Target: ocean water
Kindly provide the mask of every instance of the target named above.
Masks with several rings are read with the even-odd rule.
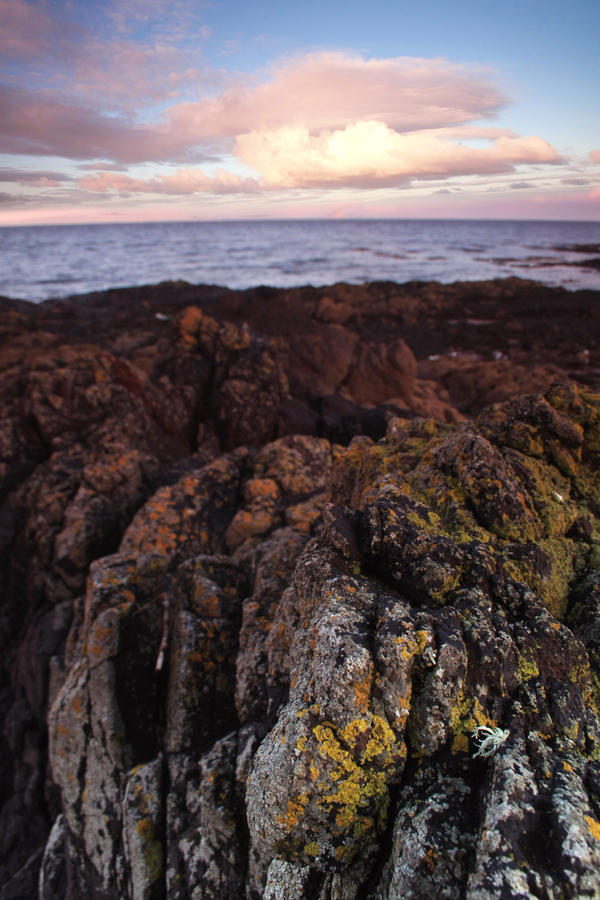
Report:
[[[110,288],[176,280],[241,288],[263,285],[289,287],[309,284],[318,286],[339,282],[435,280],[447,283],[459,280],[476,280],[518,276],[572,289],[585,288],[600,289],[600,269],[585,263],[600,257],[600,222],[553,222],[434,220],[249,220],[243,221],[121,224],[0,228],[0,295],[38,302],[48,299]]]

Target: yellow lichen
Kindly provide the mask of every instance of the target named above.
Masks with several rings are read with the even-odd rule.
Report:
[[[428,641],[428,632],[424,630],[419,630],[415,631],[407,631],[406,633],[395,638],[395,643],[398,647],[403,660],[408,661],[415,656],[423,653]]]
[[[461,752],[468,747],[468,733],[472,732],[479,727],[486,727],[495,728],[498,724],[497,720],[492,718],[484,711],[478,698],[474,697],[466,697],[461,689],[457,703],[453,708],[451,714],[451,727],[453,735],[453,740],[451,746],[451,752]]]
[[[464,733],[460,733],[455,736],[451,744],[451,751],[453,754],[461,752],[465,753],[469,751],[469,741],[467,735]]]
[[[520,653],[518,659],[518,671],[522,681],[526,681],[539,677],[539,668],[531,650],[528,648]]]
[[[369,834],[373,834],[385,821],[388,802],[388,780],[406,755],[405,747],[397,744],[393,731],[383,718],[371,714],[353,720],[342,728],[338,729],[330,723],[320,723],[314,726],[312,731],[317,743],[318,754],[325,762],[330,761],[336,764],[333,768],[328,763],[326,771],[330,789],[317,798],[317,806],[334,815],[335,832],[363,839]]]
[[[304,853],[312,857],[317,857],[319,854],[319,847],[316,841],[308,842],[304,847]]]

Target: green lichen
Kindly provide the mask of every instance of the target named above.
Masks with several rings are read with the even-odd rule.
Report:
[[[145,865],[150,881],[154,882],[161,878],[164,864],[162,843],[156,839],[153,824],[148,818],[141,818],[136,826],[136,830],[142,842],[143,847],[142,851]]]
[[[566,613],[571,586],[577,574],[578,545],[569,538],[542,539],[535,543],[517,545],[524,551],[516,557],[510,546],[502,557],[502,567],[506,575],[518,583],[526,584],[542,601],[553,617],[562,621]]]

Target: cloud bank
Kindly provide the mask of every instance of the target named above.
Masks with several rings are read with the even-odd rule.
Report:
[[[116,172],[102,172],[79,179],[79,185],[85,189],[101,193],[111,191],[131,193],[152,193],[176,195],[187,195],[197,193],[232,194],[241,193],[257,193],[260,189],[258,181],[252,178],[243,178],[222,168],[213,175],[208,175],[201,169],[185,169],[171,175],[158,175],[148,180],[138,179]]]
[[[118,19],[122,36],[107,49],[109,61],[120,50],[119,89],[108,66],[97,62],[97,47],[88,42],[89,58],[74,60],[72,93],[0,85],[0,153],[56,157],[85,162],[85,169],[94,172],[74,179],[80,189],[97,194],[244,194],[282,190],[401,187],[417,180],[513,172],[518,166],[561,162],[557,151],[540,136],[521,136],[480,123],[493,117],[509,103],[490,71],[441,59],[401,58],[371,59],[340,52],[311,53],[281,61],[266,74],[231,77],[226,88],[195,100],[178,101],[176,96],[183,77],[207,90],[211,77],[201,78],[200,68],[181,69],[189,53],[172,44],[139,47],[129,40],[126,24],[142,12],[139,4],[130,0],[129,19]],[[0,10],[13,19],[12,55],[26,53],[24,33],[43,51],[45,12],[37,7],[37,20],[25,21],[34,8],[19,0],[0,0]],[[171,174],[156,172],[147,177],[122,171],[128,166],[165,164],[181,167]],[[147,106],[157,95],[167,96],[170,88],[173,98],[157,107]],[[152,79],[127,77],[133,71],[152,72]],[[127,108],[117,96],[126,85]],[[157,71],[164,71],[164,84],[157,85]],[[107,109],[107,97],[117,104]],[[102,94],[102,103],[89,100]],[[210,172],[198,166],[211,164]]]
[[[99,161],[96,174],[79,178],[79,185],[88,191],[172,194],[215,193],[251,193],[281,189],[402,186],[419,179],[511,172],[517,165],[558,163],[558,152],[540,136],[523,137],[476,123],[497,113],[507,102],[486,71],[437,59],[366,59],[339,53],[319,53],[288,60],[275,67],[268,80],[240,79],[219,94],[196,102],[174,103],[154,121],[142,124],[123,116],[111,116],[83,107],[25,94],[0,97],[0,114],[8,124],[2,150],[13,152],[61,155]],[[164,162],[185,164],[177,173],[143,179],[116,171],[124,165]],[[189,163],[217,162],[228,154],[255,174],[248,178],[222,168],[211,174]]]

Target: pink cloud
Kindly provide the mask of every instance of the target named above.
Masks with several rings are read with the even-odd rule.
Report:
[[[78,166],[79,169],[85,171],[108,171],[112,172],[117,171],[126,171],[127,167],[124,165],[117,165],[113,163],[91,162],[93,163],[80,163]]]
[[[351,122],[367,119],[386,123],[390,127],[402,132],[460,124],[495,113],[508,101],[480,70],[444,61],[407,58],[366,60],[340,53],[320,53],[298,58],[276,67],[270,81],[264,84],[237,84],[216,97],[195,103],[177,104],[169,110],[165,121],[172,128],[194,137],[231,136],[250,131],[288,126],[300,126],[318,130],[341,128]]]
[[[520,137],[509,130],[470,124],[497,112],[507,101],[485,71],[439,59],[367,59],[340,53],[315,53],[283,62],[274,68],[268,81],[241,80],[215,96],[194,102],[172,104],[157,120],[140,122],[132,115],[112,115],[92,105],[58,99],[50,92],[0,91],[0,120],[3,124],[0,152],[99,160],[95,175],[78,180],[85,191],[173,194],[254,192],[273,189],[352,186],[363,188],[408,184],[410,180],[512,171],[518,165],[560,162],[555,148],[538,136]],[[139,47],[124,41],[121,67],[101,67],[91,59],[88,83],[83,66],[79,90],[114,90],[114,69],[120,82],[134,99],[155,89],[137,82],[127,73],[154,71],[172,57],[173,90],[178,84],[177,50],[169,46]],[[118,173],[119,166],[141,162],[212,163],[231,153],[258,174],[252,179],[221,171],[211,175],[196,167],[144,180]],[[470,139],[489,141],[489,146],[469,146]],[[163,81],[169,81],[168,65]],[[101,172],[109,163],[112,171]]]
[[[147,43],[126,39],[106,41],[87,39],[83,52],[77,56],[68,75],[69,89],[74,95],[92,100],[100,108],[118,108],[130,114],[157,101],[175,101],[184,90],[200,88],[204,91],[218,89],[223,83],[222,73],[211,70],[204,64],[197,50],[186,49],[163,40],[158,40]]]
[[[59,100],[47,93],[45,97],[24,91],[4,95],[0,100],[5,136],[0,151],[59,155],[74,158],[102,158],[123,163],[154,160],[200,161],[216,149],[224,151],[233,138],[244,133],[293,126],[311,130],[342,129],[352,123],[366,120],[383,123],[388,127],[405,133],[425,128],[454,127],[495,112],[506,100],[480,71],[441,60],[401,59],[367,60],[338,53],[322,53],[293,60],[276,68],[269,82],[261,84],[240,82],[214,97],[195,102],[173,104],[159,121],[141,125],[124,116],[105,115],[85,104]],[[117,72],[119,81],[134,97],[145,88],[127,74],[139,67],[143,75],[148,56],[154,54],[152,65],[161,63],[159,51],[129,47],[121,64],[110,67]],[[92,64],[89,89],[111,91],[116,76]],[[78,87],[87,90],[84,76]],[[174,84],[179,77],[175,69]]]
[[[48,15],[43,4],[34,4],[20,0],[0,0],[0,54],[5,58],[23,58],[38,57],[47,53],[53,45],[57,36],[57,27],[55,19]]]
[[[139,25],[153,24],[157,31],[168,40],[174,39],[189,38],[190,34],[206,39],[209,35],[210,31],[204,23],[205,5],[194,0],[114,0],[106,5],[105,14],[121,34],[131,33]]]
[[[307,129],[290,127],[271,132],[257,132],[240,136],[234,148],[240,159],[261,173],[257,178],[239,176],[223,169],[211,176],[198,168],[185,168],[169,175],[157,175],[148,179],[137,179],[118,171],[100,171],[77,180],[84,190],[96,192],[175,194],[182,195],[200,193],[228,194],[316,187],[348,187],[367,188],[407,184],[414,178],[426,179],[468,174],[494,174],[512,171],[517,164],[557,162],[558,154],[548,143],[538,138],[497,137],[488,148],[473,148],[441,138],[439,132],[401,135],[379,122],[360,122],[341,130],[312,136]]]
[[[58,156],[74,159],[106,159],[128,164],[150,160],[184,159],[188,156],[197,160],[214,158],[209,154],[190,145],[188,136],[179,135],[162,126],[139,125],[122,116],[103,114],[85,106],[55,100],[52,95],[0,88],[0,120],[3,124],[0,139],[0,153]]]
[[[600,150],[591,150],[589,154],[590,158],[594,161],[600,163]]]
[[[192,49],[181,42],[191,35],[185,24],[192,28],[195,39],[206,35],[194,3],[187,0],[175,0],[169,3],[158,0],[143,2],[118,0],[112,9],[109,3],[96,11],[97,21],[93,31],[68,18],[69,3],[62,12],[56,6],[49,13],[46,1],[0,0],[0,57],[33,63],[28,72],[28,88],[51,85],[73,101],[80,96],[92,98],[97,108],[121,109],[130,113],[153,101],[178,97],[182,88],[201,87],[214,90],[223,83],[222,74],[205,67],[197,47]],[[141,24],[148,33],[143,39],[131,39],[127,33]],[[106,35],[105,24],[117,25],[121,36]]]

